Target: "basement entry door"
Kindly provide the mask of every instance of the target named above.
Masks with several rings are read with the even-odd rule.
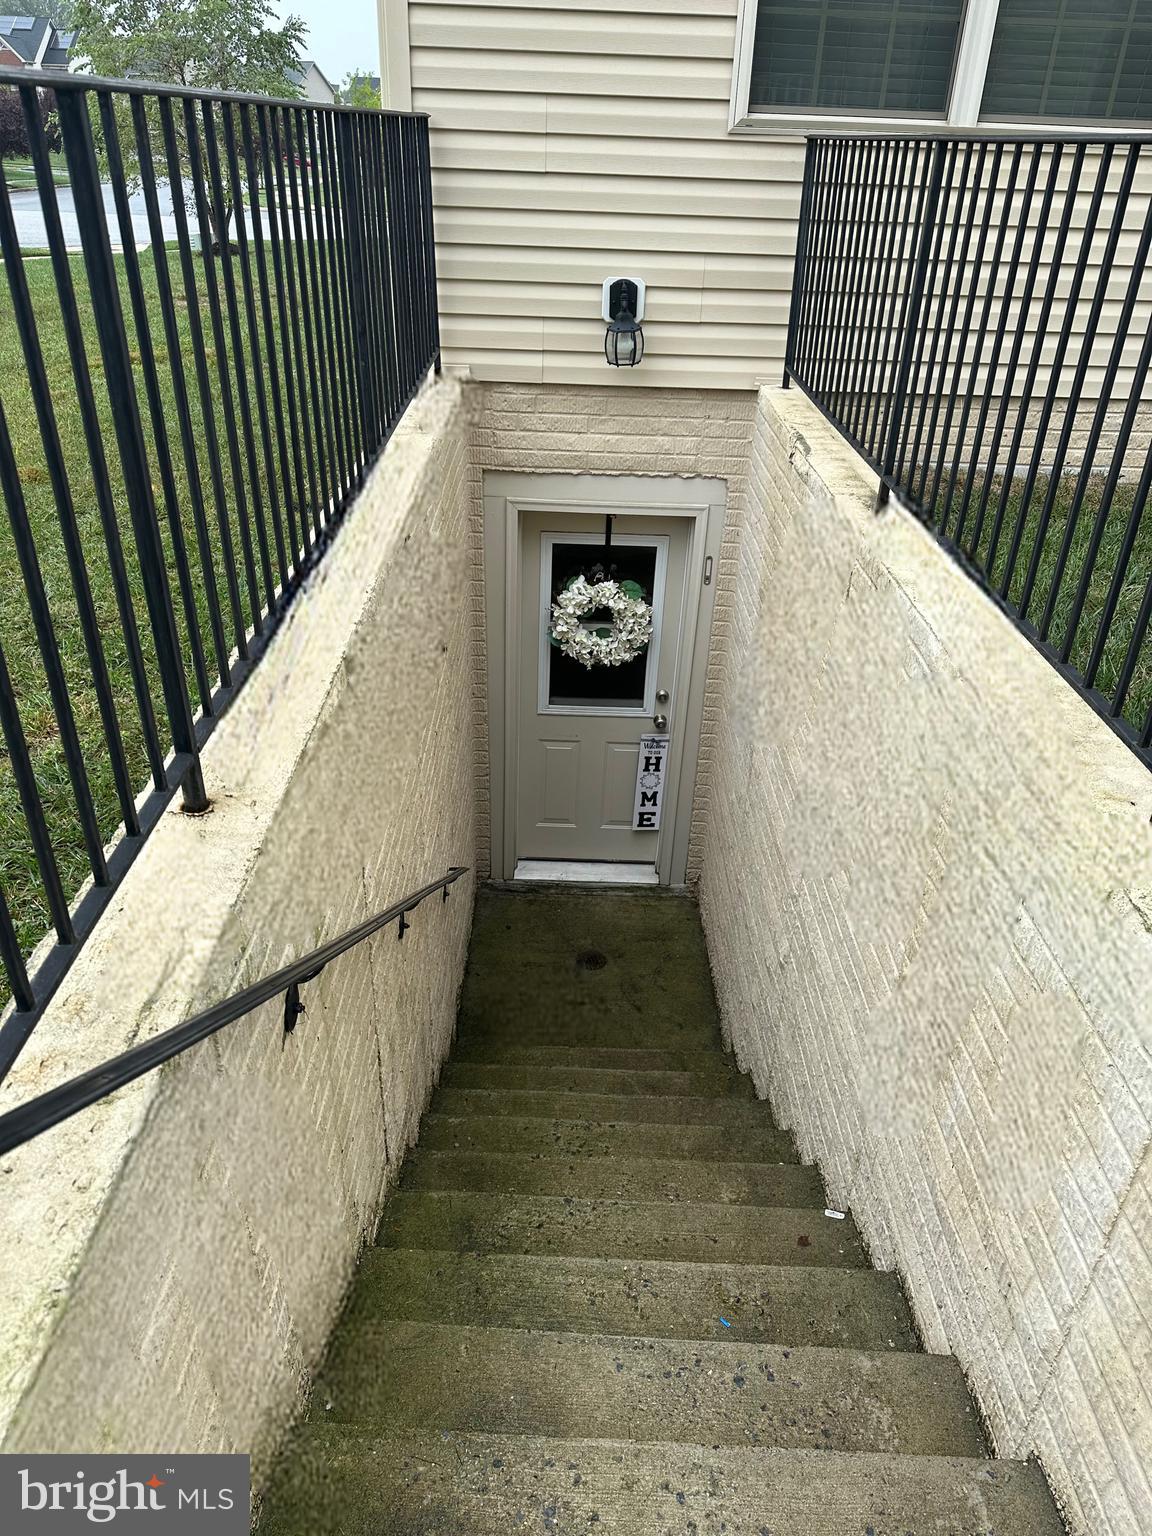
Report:
[[[516,860],[613,862],[660,868],[659,848],[670,848],[674,808],[668,750],[645,764],[663,774],[658,830],[636,830],[638,764],[642,738],[676,732],[678,669],[685,628],[686,567],[690,537],[687,518],[614,515],[606,546],[604,512],[525,512],[521,526],[520,619],[516,841]],[[552,639],[552,602],[578,574],[594,580],[599,572],[620,582],[636,582],[653,610],[653,633],[645,649],[630,662],[588,667],[564,654]]]

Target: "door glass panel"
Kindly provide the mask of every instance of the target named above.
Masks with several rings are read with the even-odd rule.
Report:
[[[550,706],[615,709],[644,707],[650,644],[632,661],[613,666],[597,664],[590,668],[564,655],[548,635],[547,655],[548,675],[547,699]],[[654,545],[612,544],[607,550],[602,543],[555,542],[551,545],[551,569],[549,573],[549,600],[544,622],[550,627],[552,603],[574,577],[583,574],[589,581],[605,579],[636,581],[643,590],[644,601],[652,603],[658,551]],[[588,622],[595,623],[596,615],[588,615]],[[610,623],[610,616],[604,615],[604,623]]]

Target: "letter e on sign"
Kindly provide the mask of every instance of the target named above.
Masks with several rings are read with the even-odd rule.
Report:
[[[639,743],[636,789],[634,807],[633,830],[659,830],[663,802],[669,738],[665,735],[655,736],[641,736]]]

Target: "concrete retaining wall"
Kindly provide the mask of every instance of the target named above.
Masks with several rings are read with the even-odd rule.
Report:
[[[374,1228],[385,1192],[410,1142],[451,1038],[471,916],[471,877],[417,911],[402,944],[394,926],[341,959],[303,990],[308,1012],[285,1040],[279,1000],[19,1151],[0,1166],[5,1252],[0,1305],[0,1418],[4,1450],[252,1450],[257,1481],[327,1337],[361,1244]],[[0,1098],[3,1109],[190,1015],[475,856],[466,546],[468,415],[460,384],[443,382],[412,406],[327,557],[204,756],[213,812],[199,819],[167,814],[48,1011]]]
[[[900,1269],[929,1349],[955,1352],[968,1374],[1000,1455],[1039,1455],[1075,1532],[1098,1536],[1145,1533],[1152,1500],[1152,1403],[1146,1365],[1152,1342],[1152,777],[908,516],[871,513],[873,487],[839,439],[796,392],[761,391],[732,617],[726,699],[714,762],[700,895],[725,1026],[740,1059],[827,1178],[833,1203],[852,1207],[880,1266]]]

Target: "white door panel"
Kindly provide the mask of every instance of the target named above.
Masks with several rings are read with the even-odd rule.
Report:
[[[537,825],[544,827],[574,828],[577,824],[581,745],[577,739],[564,741],[546,740],[538,742],[539,771],[535,781],[539,787],[539,805]]]
[[[601,770],[602,786],[601,829],[606,830],[631,830],[635,798],[638,747],[635,742],[610,741],[604,744],[604,757]]]

